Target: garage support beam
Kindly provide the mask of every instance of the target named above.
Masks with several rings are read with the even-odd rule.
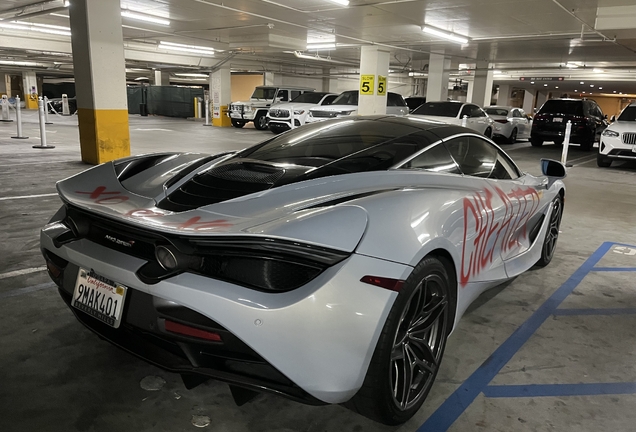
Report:
[[[502,106],[508,106],[510,102],[511,86],[509,85],[499,85],[499,89],[497,97],[497,105]]]
[[[27,70],[22,72],[23,84],[23,97],[25,101],[25,105],[27,109],[38,109],[38,98],[39,94],[38,90],[36,72]]]
[[[212,122],[213,126],[223,127],[227,127],[231,126],[231,120],[226,114],[228,107],[231,102],[231,74],[230,67],[228,66],[219,69],[210,74],[210,80],[209,84],[212,114]]]
[[[533,114],[534,102],[534,93],[527,90],[524,90],[523,107],[522,107],[524,111],[528,114]]]
[[[474,103],[482,107],[489,106],[491,103],[493,84],[493,71],[488,62],[479,62],[478,60],[475,72],[472,93],[472,98],[468,98],[468,102]]]
[[[87,163],[98,164],[130,155],[130,145],[128,117],[125,68],[120,0],[74,0],[69,7],[73,58],[82,160]]]
[[[167,72],[159,70],[155,70],[154,73],[154,85],[159,86],[169,86],[170,84],[170,76],[169,72]]]
[[[443,52],[441,54],[435,53],[430,54],[428,70],[428,78],[426,94],[427,101],[444,101],[448,99],[449,72],[451,61],[449,58],[445,58]]]
[[[371,115],[386,114],[387,100],[387,91],[390,54],[388,50],[375,46],[361,46],[360,73],[360,91],[358,107],[358,115]]]
[[[269,86],[281,86],[283,85],[282,80],[282,74],[278,74],[273,72],[265,72],[264,75],[264,85]]]
[[[536,104],[536,108],[540,108],[546,101],[548,98],[548,92],[539,92],[537,93]]]

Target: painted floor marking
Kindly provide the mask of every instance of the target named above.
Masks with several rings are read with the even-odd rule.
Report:
[[[631,272],[636,271],[636,268],[632,267],[596,267],[592,269],[591,268],[591,272]]]
[[[42,197],[56,196],[59,194],[55,193],[51,193],[47,194],[37,194],[33,195],[17,196],[4,197],[0,197],[0,201],[10,200],[21,199],[37,198]]]
[[[570,384],[541,384],[519,385],[503,385],[487,386],[483,392],[486,397],[493,398],[545,397],[576,396],[611,395],[624,394],[636,394],[636,382],[618,382],[616,383],[592,383]]]
[[[46,266],[41,266],[43,267],[30,268],[18,270],[13,271],[0,274],[0,280],[12,277],[28,274],[42,271],[46,270]]]
[[[418,432],[433,431],[447,431],[452,425],[472,403],[479,394],[485,391],[489,384],[501,370],[549,317],[554,315],[557,311],[566,309],[557,309],[561,304],[574,290],[590,272],[594,270],[596,265],[613,246],[634,247],[629,245],[610,242],[605,242],[535,311],[532,315],[479,366],[475,372],[457,388],[417,430]]]
[[[18,296],[54,287],[56,285],[52,282],[51,282],[41,284],[22,288],[19,288],[2,292],[0,292],[0,299]]]
[[[558,308],[553,313],[554,316],[569,316],[584,315],[588,316],[601,315],[629,315],[636,314],[636,308],[584,308],[580,309],[568,308],[564,309]]]

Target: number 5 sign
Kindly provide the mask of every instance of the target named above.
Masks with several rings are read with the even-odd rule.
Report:
[[[377,94],[378,95],[382,96],[386,94],[386,89],[387,77],[385,76],[378,75],[378,79]]]
[[[373,95],[374,93],[374,85],[375,75],[361,75],[360,80],[360,94],[363,95]]]

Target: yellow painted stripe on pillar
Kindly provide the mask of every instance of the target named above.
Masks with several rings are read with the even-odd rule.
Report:
[[[98,164],[124,157],[130,156],[130,142],[128,118],[128,112],[126,109],[120,110],[115,110],[78,108],[77,113],[78,115],[82,161],[92,164]]]
[[[38,109],[38,95],[36,94],[28,94],[25,100],[25,107],[28,109]]]
[[[220,107],[220,117],[218,118],[213,118],[212,121],[213,126],[222,127],[230,127],[232,126],[231,122],[231,118],[227,115],[228,107],[227,105]]]

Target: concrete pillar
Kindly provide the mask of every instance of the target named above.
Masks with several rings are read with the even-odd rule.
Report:
[[[510,104],[510,100],[511,86],[509,85],[499,85],[499,89],[497,97],[497,105],[503,106],[507,106]]]
[[[322,69],[323,74],[322,81],[322,86],[321,91],[324,92],[330,92],[332,87],[332,80],[330,76],[330,68],[326,67]]]
[[[467,94],[465,102],[469,102],[472,101],[473,95],[474,86],[474,82],[473,80],[469,80],[468,82],[467,80],[468,85],[467,90]]]
[[[125,67],[121,18],[120,0],[73,0],[69,8],[74,69],[82,160],[87,163],[97,164],[130,155],[130,150]]]
[[[169,86],[170,84],[170,76],[169,72],[167,72],[159,70],[155,70],[154,73],[154,85],[161,86]]]
[[[10,92],[10,76],[7,74],[3,74],[3,78],[0,82],[0,95],[7,95],[7,97],[12,97],[7,93]]]
[[[231,120],[226,114],[228,106],[231,102],[231,74],[230,67],[228,66],[219,69],[210,74],[209,83],[212,114],[212,122],[213,126],[226,127],[231,126]]]
[[[359,98],[358,109],[358,115],[369,115],[386,114],[388,75],[390,54],[388,50],[374,46],[361,46]]]
[[[25,101],[25,107],[28,109],[38,109],[38,90],[36,72],[34,71],[22,71],[23,85],[23,97]]]
[[[282,74],[278,74],[273,72],[265,72],[264,75],[264,85],[269,86],[281,86],[282,84]]]
[[[476,70],[475,71],[472,95],[467,100],[482,107],[489,106],[491,103],[493,83],[493,71],[490,67],[489,63],[478,61]]]
[[[528,114],[533,114],[534,102],[534,93],[527,90],[524,90],[523,106],[522,107],[524,111]]]
[[[428,78],[426,94],[427,101],[445,101],[448,97],[449,72],[451,60],[444,57],[444,54],[431,53],[429,59]]]
[[[548,92],[543,92],[539,91],[537,95],[536,108],[539,108],[547,101],[548,97]]]

